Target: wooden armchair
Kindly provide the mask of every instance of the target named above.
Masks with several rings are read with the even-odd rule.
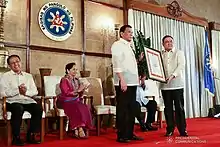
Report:
[[[157,107],[157,111],[156,116],[157,114],[156,120],[157,118],[156,123],[157,126],[158,124],[159,128],[162,128],[163,127],[162,120],[162,113],[164,110],[164,106],[162,105],[158,105]],[[141,112],[145,113],[145,122],[146,120],[147,114],[146,116],[147,111],[146,107],[141,107]],[[146,98],[148,98],[150,100],[155,100],[155,96],[146,96]]]
[[[7,145],[10,146],[11,146],[12,140],[11,123],[10,125],[11,116],[11,112],[8,112],[6,108],[6,97],[2,97],[4,98],[0,99],[0,121],[4,121],[6,123],[7,131]],[[40,134],[41,142],[45,141],[44,140],[44,134],[45,132],[44,127],[45,129],[44,123],[45,125],[44,120],[45,116],[44,109],[44,102],[43,98],[35,97],[32,98],[35,99],[38,103],[42,105],[43,111],[41,123],[41,130]],[[29,112],[25,111],[23,115],[22,119],[29,119],[31,118],[31,114]]]
[[[87,77],[89,78],[85,78],[89,81],[90,85],[87,92],[84,93],[87,95],[92,95],[93,97],[93,103],[95,110],[95,114],[94,114],[96,118],[96,126],[97,136],[101,135],[100,134],[101,124],[101,116],[103,115],[107,115],[111,114],[115,115],[116,109],[116,107],[111,105],[104,105],[104,98],[102,84],[101,79],[99,78]]]
[[[66,118],[68,119],[63,109],[58,108],[56,104],[57,99],[57,95],[61,94],[60,93],[60,89],[59,87],[60,81],[62,77],[60,76],[44,76],[45,95],[44,100],[45,100],[45,104],[44,105],[46,117],[45,116],[46,122],[46,127],[48,124],[48,118],[51,117],[59,117],[60,124],[59,127],[59,139],[62,140],[63,140],[64,134],[64,118]],[[83,102],[86,104],[91,105],[91,108],[93,108],[93,97],[91,96],[84,96]],[[66,124],[67,126],[65,127],[68,127],[68,123]]]
[[[155,81],[149,80],[145,80],[145,84],[147,88],[145,91],[145,97],[149,99],[149,100],[153,100],[157,101],[157,111],[156,124],[160,127],[158,128],[162,128],[163,126],[162,121],[162,117],[164,110],[164,105],[159,103],[158,102],[156,98],[157,96],[159,99],[159,92],[158,87]],[[146,117],[147,109],[145,107],[141,107],[141,112],[144,112],[145,114],[145,119],[146,121]]]

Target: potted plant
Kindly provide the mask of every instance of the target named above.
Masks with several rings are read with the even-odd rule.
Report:
[[[149,48],[151,45],[151,41],[149,36],[149,38],[145,38],[145,37],[141,31],[137,31],[136,35],[137,33],[137,35],[133,37],[134,44],[135,48],[135,51],[134,51],[136,59],[139,60],[140,57],[142,52],[145,54],[144,47],[145,47]],[[142,61],[138,63],[138,71],[139,75],[148,75],[147,72],[148,74],[147,65],[146,58],[144,57]]]

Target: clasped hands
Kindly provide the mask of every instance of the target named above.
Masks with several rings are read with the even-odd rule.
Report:
[[[24,83],[18,86],[19,92],[21,95],[25,95],[27,90],[27,88]]]
[[[78,88],[77,93],[80,95],[78,96],[82,96],[84,91],[86,88],[86,86],[82,85],[80,85],[79,90]]]
[[[175,78],[175,77],[176,76],[172,75],[166,79],[167,83],[168,84],[169,84],[171,80]]]

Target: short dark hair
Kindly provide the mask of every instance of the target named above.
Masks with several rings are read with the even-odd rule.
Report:
[[[133,28],[129,25],[124,25],[120,28],[119,33],[124,33],[127,27],[128,28]],[[120,36],[121,38],[121,35]]]
[[[162,43],[164,43],[164,40],[169,37],[173,39],[173,37],[169,35],[165,35],[162,39]]]
[[[14,54],[15,55],[10,55],[7,59],[7,64],[10,65],[10,59],[16,57],[20,60],[21,60],[19,56]]]
[[[67,70],[73,69],[71,68],[77,64],[73,62],[72,63],[68,63],[65,67],[65,73],[68,74]]]

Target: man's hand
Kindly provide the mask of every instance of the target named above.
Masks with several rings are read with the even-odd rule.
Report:
[[[144,52],[140,52],[142,53],[139,55],[139,62],[141,62],[143,60],[144,56]]]
[[[26,86],[24,85],[26,84],[20,84],[22,85],[18,86],[19,90],[19,92],[21,95],[25,95],[27,90]]]
[[[171,80],[175,78],[174,74],[173,76],[172,74],[170,77],[166,79],[167,83],[168,84],[169,84]]]
[[[120,81],[121,90],[124,92],[126,92],[127,88],[127,86],[126,82],[122,79]]]

